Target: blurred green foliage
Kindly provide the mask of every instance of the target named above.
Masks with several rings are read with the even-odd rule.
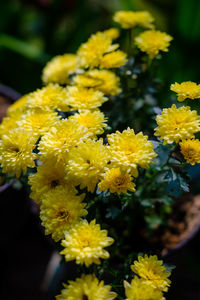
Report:
[[[198,81],[199,79],[197,63],[199,58],[200,45],[199,41],[200,35],[200,2],[196,0],[111,0],[27,0],[9,0],[0,2],[0,62],[1,68],[0,81],[12,87],[22,93],[27,93],[41,86],[41,71],[45,64],[52,56],[69,52],[75,52],[81,43],[86,40],[91,33],[108,28],[113,25],[112,19],[112,15],[114,11],[121,9],[130,10],[148,10],[155,16],[157,28],[166,31],[175,38],[168,54],[164,55],[159,72],[160,76],[164,82],[162,93],[163,103],[167,100],[170,82],[188,80]]]

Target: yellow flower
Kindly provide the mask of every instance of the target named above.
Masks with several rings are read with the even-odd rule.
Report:
[[[86,43],[82,44],[78,50],[77,55],[78,66],[83,68],[87,68],[89,67],[91,68],[98,67],[104,54],[114,51],[119,46],[116,44],[112,45],[112,39],[110,38],[105,34],[101,32],[97,32],[96,34],[91,35],[91,36]]]
[[[39,110],[32,110],[27,112],[18,123],[19,128],[24,128],[26,131],[31,133],[38,138],[46,133],[54,126],[59,122],[60,116],[55,112],[51,112]]]
[[[116,293],[111,291],[111,286],[107,285],[104,285],[104,281],[100,281],[96,278],[95,274],[89,274],[87,275],[83,274],[82,273],[81,278],[78,278],[74,281],[69,281],[68,285],[64,284],[65,289],[62,290],[60,295],[56,297],[56,300],[111,300],[116,299],[117,295]]]
[[[144,280],[145,280],[145,283],[159,290],[167,292],[169,287],[171,282],[168,278],[171,274],[171,272],[166,271],[166,266],[163,265],[163,261],[162,260],[158,260],[158,258],[156,255],[152,256],[152,255],[148,256],[146,253],[144,257],[140,256],[138,257],[138,261],[134,261],[134,263],[131,267],[132,271],[138,275]]]
[[[119,29],[117,28],[112,28],[108,29],[102,32],[106,35],[106,36],[113,40],[118,38],[120,34]]]
[[[79,113],[78,113],[68,118],[71,119],[76,120],[78,123],[79,124],[85,127],[88,132],[91,133],[92,136],[99,135],[103,133],[106,126],[105,121],[106,123],[106,120],[103,113],[98,110],[94,110],[96,111],[82,111]]]
[[[114,72],[107,70],[103,70],[93,69],[95,70],[90,70],[82,74],[78,75],[73,78],[75,84],[86,88],[93,88],[102,92],[105,94],[110,95],[116,95],[120,93],[121,91],[120,86],[119,88],[120,83],[120,79]]]
[[[11,130],[8,134],[2,136],[2,140],[0,144],[0,161],[3,173],[14,174],[18,177],[20,176],[22,171],[25,173],[28,167],[33,168],[36,166],[34,161],[38,156],[33,152],[35,145],[37,139],[30,133],[24,130],[19,128],[20,129],[15,129]]]
[[[121,172],[120,168],[112,168],[105,173],[104,177],[98,185],[100,191],[104,191],[109,189],[111,193],[115,193],[115,192],[119,194],[122,193],[127,193],[127,190],[134,192],[135,192],[135,185],[132,181],[132,176],[128,173]]]
[[[86,142],[80,143],[77,147],[72,149],[69,153],[68,159],[68,163],[66,167],[67,174],[67,178],[73,180],[77,185],[80,184],[80,189],[87,187],[88,191],[93,192],[95,188],[97,183],[105,171],[109,161],[109,157],[107,149],[103,144],[102,140],[95,141],[93,140],[87,140]]]
[[[68,90],[68,101],[73,110],[83,109],[87,110],[90,109],[94,109],[100,106],[106,101],[108,100],[108,98],[104,96],[102,92],[91,88],[90,89],[82,87],[74,86],[69,86],[67,90]]]
[[[138,36],[135,39],[136,44],[140,50],[147,53],[152,60],[160,51],[162,51],[167,52],[170,44],[170,42],[173,38],[169,35],[163,32],[153,30],[149,30],[142,33]]]
[[[62,119],[53,127],[50,130],[50,131],[43,136],[39,144],[39,148],[41,156],[41,160],[45,160],[54,157],[58,161],[62,161],[66,159],[70,150],[75,146],[79,144],[81,140],[86,139],[88,135],[85,128],[84,127],[79,125],[75,120],[63,119]]]
[[[78,196],[74,194],[74,190],[68,187],[58,186],[56,188],[50,191],[43,195],[42,199],[42,203],[40,209],[40,217],[42,221],[42,224],[45,228],[45,234],[47,235],[52,234],[52,238],[57,242],[65,237],[65,233],[77,223],[81,221],[81,217],[86,216],[87,212],[84,208],[86,205],[86,203],[81,203],[85,196],[84,194]]]
[[[28,96],[29,95],[25,95],[23,96],[12,104],[13,105],[10,105],[7,111],[7,115],[10,116],[12,115],[13,117],[13,114],[21,112],[19,113],[21,113],[25,112],[26,104]]]
[[[187,162],[188,163],[192,165],[197,164],[195,163],[200,163],[200,141],[197,139],[193,139],[191,140],[185,140],[179,143],[181,151],[184,157]]]
[[[175,92],[176,92],[178,96],[177,100],[181,102],[188,98],[191,99],[196,99],[200,98],[200,84],[196,84],[196,83],[189,81],[185,81],[187,82],[182,82],[181,84],[175,83],[176,84],[171,84],[170,89]]]
[[[137,165],[139,165],[143,168],[148,168],[152,160],[157,154],[153,151],[153,144],[149,141],[147,136],[144,136],[142,132],[135,134],[133,129],[129,128],[121,133],[118,131],[115,133],[107,136],[109,145],[110,155],[110,159],[114,167],[120,167],[124,171],[130,172],[135,178],[138,174]]]
[[[3,119],[0,125],[0,139],[2,135],[7,134],[10,130],[15,129],[19,127],[17,123],[21,118],[22,116],[22,111],[21,113],[18,109],[15,113],[13,112],[11,116],[5,117]]]
[[[126,281],[124,281],[124,285],[125,289],[126,300],[165,300],[161,291],[156,289],[151,286],[146,284],[146,282],[142,279],[136,276],[132,279],[131,283],[129,283]]]
[[[38,203],[40,203],[43,196],[44,195],[48,192],[53,190],[58,186],[66,187],[66,186],[70,187],[71,191],[73,189],[75,194],[77,192],[75,188],[72,183],[68,180],[65,179],[66,174],[64,165],[63,163],[59,163],[54,160],[51,159],[47,160],[41,164],[37,167],[37,171],[36,173],[29,176],[29,182],[28,182],[31,188],[32,193],[31,191],[30,197],[36,201]]]
[[[155,136],[158,136],[162,140],[164,145],[168,144],[172,144],[174,142],[178,143],[181,140],[194,138],[194,133],[200,131],[200,117],[198,115],[196,110],[190,110],[190,107],[183,106],[178,109],[174,103],[171,108],[163,109],[162,114],[156,117],[156,121],[158,125],[155,129]]]
[[[100,68],[105,68],[107,69],[112,68],[116,68],[120,67],[126,63],[127,61],[127,54],[124,52],[120,50],[118,50],[111,53],[109,53],[103,56],[103,57],[100,64]]]
[[[57,84],[49,84],[48,86],[44,87],[41,89],[39,89],[32,93],[27,97],[27,107],[32,109],[51,110],[57,109],[62,111],[66,113],[69,109],[68,105],[67,92],[66,88],[62,88]]]
[[[85,220],[83,220],[72,228],[65,234],[65,238],[61,244],[65,249],[61,251],[61,254],[65,255],[65,260],[70,261],[75,259],[77,264],[85,264],[87,268],[93,263],[100,264],[100,258],[105,259],[109,259],[109,253],[103,248],[110,246],[114,241],[112,238],[107,236],[107,230],[101,230],[100,225],[94,220],[89,223]]]
[[[65,54],[63,55],[56,56],[51,60],[49,61],[43,70],[42,78],[43,82],[47,83],[52,82],[54,83],[65,84],[69,83],[69,75],[75,72],[76,68],[76,55],[72,54]]]
[[[154,19],[151,14],[147,11],[140,11],[136,12],[132,11],[117,11],[114,15],[113,20],[121,25],[123,29],[124,28],[127,29],[139,26],[146,28],[151,28],[153,27],[152,23],[154,22]]]

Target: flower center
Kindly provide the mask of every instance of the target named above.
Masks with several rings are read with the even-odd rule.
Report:
[[[19,153],[17,152],[20,152],[20,149],[16,146],[13,145],[11,148],[11,151]]]
[[[54,188],[59,185],[59,180],[52,180],[50,186],[51,184],[51,188]]]
[[[89,299],[87,295],[83,294],[82,300],[88,300]]]
[[[63,209],[63,210],[58,211],[56,215],[57,218],[64,220],[64,219],[68,220],[69,219],[69,215],[68,211],[67,211]]]

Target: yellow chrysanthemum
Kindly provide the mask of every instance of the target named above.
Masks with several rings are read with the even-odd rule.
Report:
[[[178,96],[177,100],[181,102],[188,98],[191,99],[196,99],[200,98],[200,84],[196,84],[195,82],[187,81],[185,82],[180,83],[182,84],[174,83],[176,84],[171,84],[170,89],[175,92],[176,92]]]
[[[198,115],[196,110],[191,110],[189,106],[183,106],[178,109],[174,103],[171,108],[163,109],[163,110],[161,115],[157,115],[156,120],[158,127],[155,128],[155,136],[159,136],[159,139],[163,140],[163,144],[171,144],[174,142],[178,143],[181,140],[194,138],[194,133],[200,131],[200,117]]]
[[[7,117],[4,117],[1,124],[0,125],[0,139],[2,135],[7,134],[10,130],[15,129],[19,127],[17,123],[21,118],[22,116],[22,112],[18,111],[14,112],[16,113],[12,113],[12,115]]]
[[[142,279],[136,276],[132,279],[131,283],[129,283],[126,281],[124,281],[124,285],[125,289],[126,300],[165,300],[161,291],[152,287],[152,286],[146,284],[146,282]]]
[[[118,131],[115,133],[107,136],[109,145],[110,155],[110,159],[114,167],[120,167],[124,171],[130,172],[134,176],[138,176],[137,166],[139,165],[143,168],[148,168],[153,159],[156,155],[153,149],[153,144],[149,141],[147,136],[144,136],[142,132],[135,134],[133,129],[128,128],[121,133]]]
[[[158,31],[154,30],[149,30],[142,33],[138,36],[135,39],[136,44],[140,50],[147,53],[152,60],[160,51],[162,51],[167,52],[170,44],[170,42],[173,38],[169,35],[163,32]]]
[[[90,88],[89,89],[87,88],[76,86],[70,86],[67,88],[68,92],[68,101],[73,110],[84,109],[86,110],[91,109],[95,109],[100,106],[106,101],[108,100],[108,98],[104,96],[104,94],[100,91]]]
[[[132,271],[138,275],[143,279],[145,280],[145,283],[153,287],[162,291],[168,291],[168,287],[169,287],[171,282],[168,278],[171,274],[171,272],[166,271],[166,266],[163,265],[163,261],[162,260],[158,260],[158,258],[156,255],[152,256],[152,255],[148,256],[146,253],[144,257],[140,256],[138,257],[138,261],[134,261],[134,263],[131,267]]]
[[[197,164],[195,163],[200,163],[200,140],[196,139],[191,139],[193,140],[185,140],[181,142],[180,142],[179,146],[180,144],[181,153],[182,153],[184,157],[187,162],[188,163],[192,165]]]
[[[23,128],[27,131],[32,133],[35,136],[39,138],[40,136],[45,134],[46,133],[54,126],[59,122],[60,116],[55,112],[45,111],[39,110],[35,109],[37,110],[32,110],[27,112],[20,121],[17,122],[19,127]]]
[[[102,140],[95,141],[93,140],[87,140],[87,141],[79,144],[76,148],[72,149],[69,153],[68,159],[68,163],[66,167],[67,174],[67,178],[72,179],[77,185],[80,184],[80,187],[83,188],[87,187],[88,191],[93,192],[95,188],[97,183],[105,171],[110,157],[109,157],[107,148],[103,144]]]
[[[78,50],[77,55],[78,66],[81,67],[86,68],[90,67],[91,68],[98,67],[104,54],[111,52],[118,48],[117,44],[112,45],[112,39],[110,38],[105,34],[101,32],[97,32],[96,34],[91,35],[91,36],[86,43],[82,44]]]
[[[44,87],[41,89],[39,89],[32,93],[27,97],[27,107],[32,109],[51,110],[57,109],[66,112],[69,110],[67,96],[67,92],[66,88],[63,88],[57,84],[49,84],[48,86]]]
[[[35,167],[35,163],[34,160],[38,157],[33,151],[35,147],[36,140],[34,136],[30,133],[22,129],[13,129],[7,134],[2,136],[2,140],[0,146],[0,161],[3,173],[14,174],[18,177],[20,176],[22,171],[26,172],[28,167],[31,168]]]
[[[102,32],[107,36],[107,37],[113,40],[118,38],[120,34],[120,32],[118,28],[110,28]]]
[[[110,95],[116,95],[120,93],[121,92],[120,85],[120,79],[114,72],[107,70],[103,70],[93,69],[95,70],[90,70],[82,74],[75,76],[73,80],[76,85],[87,88],[93,88],[102,92],[105,94]]]
[[[16,101],[11,105],[9,107],[7,111],[7,115],[10,116],[12,115],[13,117],[13,114],[21,112],[19,113],[21,113],[25,112],[26,108],[26,104],[28,96],[29,95],[25,95]]]
[[[152,23],[154,22],[154,19],[151,14],[147,11],[140,11],[136,12],[132,11],[117,11],[114,15],[113,20],[121,25],[123,29],[124,28],[127,29],[139,26],[146,28],[151,28],[153,27]]]
[[[77,192],[75,188],[72,183],[68,180],[65,179],[66,174],[64,165],[63,163],[59,163],[54,160],[51,159],[47,160],[41,164],[37,167],[37,171],[36,173],[29,176],[29,184],[31,188],[32,193],[31,191],[30,197],[36,201],[38,203],[40,203],[43,196],[48,192],[53,190],[57,187],[60,186],[65,187],[67,186],[76,193]]]
[[[63,54],[65,55],[60,55],[55,57],[47,63],[47,64],[43,70],[42,78],[43,82],[47,83],[52,82],[54,83],[65,84],[69,83],[69,75],[75,72],[76,68],[76,55],[72,54]]]
[[[109,54],[104,55],[100,63],[100,68],[106,68],[106,69],[122,67],[120,66],[124,65],[127,61],[127,54],[124,52],[120,50],[118,50],[111,53],[107,53]]]
[[[132,181],[132,176],[128,173],[121,172],[120,168],[112,168],[105,173],[104,177],[98,185],[100,191],[110,190],[111,193],[115,193],[115,192],[119,194],[122,193],[126,193],[127,191],[128,190],[134,192],[135,192],[135,185]]]
[[[81,140],[86,139],[88,135],[87,131],[84,127],[79,125],[75,120],[63,119],[62,119],[47,133],[42,137],[40,142],[39,145],[39,149],[41,156],[41,160],[45,160],[50,158],[53,157],[57,159],[57,161],[64,160],[67,158],[70,149],[71,149],[79,144]]]
[[[56,296],[56,300],[112,300],[116,298],[117,297],[116,293],[111,291],[111,286],[107,285],[104,285],[104,281],[100,281],[96,278],[95,274],[89,274],[87,275],[83,274],[82,273],[81,278],[78,278],[74,281],[69,281],[68,285],[64,284],[65,289],[62,290],[60,295]]]
[[[43,195],[42,199],[42,203],[40,209],[40,217],[42,221],[42,224],[45,228],[45,234],[47,235],[52,234],[52,238],[57,242],[65,237],[65,233],[77,223],[81,221],[81,217],[86,216],[87,212],[84,208],[86,205],[86,203],[81,203],[85,196],[84,194],[78,196],[74,194],[74,190],[69,188],[70,187],[57,186],[54,190],[50,191]]]
[[[88,132],[91,133],[91,136],[99,135],[103,133],[106,126],[105,121],[106,123],[106,120],[104,114],[98,110],[94,110],[96,111],[82,111],[79,113],[78,113],[68,118],[71,119],[76,120],[78,123],[79,124],[85,127]]]
[[[100,264],[100,258],[105,259],[109,259],[109,253],[103,248],[110,246],[114,242],[113,238],[107,236],[107,230],[101,230],[100,225],[94,220],[89,223],[85,220],[83,220],[72,228],[65,234],[65,238],[61,244],[65,249],[61,251],[61,254],[65,255],[65,260],[67,261],[76,260],[76,264],[84,264],[88,267],[93,263]]]

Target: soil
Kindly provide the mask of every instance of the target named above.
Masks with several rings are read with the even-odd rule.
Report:
[[[173,208],[173,212],[168,220],[168,226],[163,229],[159,232],[157,237],[155,239],[157,243],[160,239],[162,246],[162,255],[164,256],[172,251],[179,249],[183,246],[196,234],[200,227],[200,195],[195,196],[189,193],[188,193],[175,200],[175,203]]]

